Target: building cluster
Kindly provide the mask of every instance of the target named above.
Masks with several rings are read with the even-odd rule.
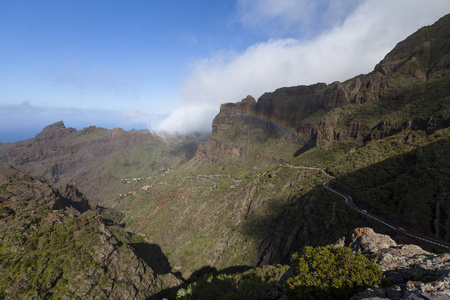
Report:
[[[121,192],[119,195],[119,197],[123,198],[124,197],[136,194],[136,192],[132,191],[127,192],[122,194]]]
[[[131,184],[133,182],[139,182],[145,180],[149,180],[153,178],[154,177],[150,176],[148,177],[135,177],[125,178],[124,177],[123,182],[127,184]],[[170,174],[173,170],[174,169],[166,168],[160,168],[159,170],[154,172],[155,175],[165,176],[165,174]],[[120,192],[119,197],[123,198],[124,197],[136,194],[136,192],[132,191],[128,191],[130,192],[121,193]],[[151,184],[149,185],[145,185],[140,188],[141,189],[139,190],[146,191],[150,189],[155,185]]]

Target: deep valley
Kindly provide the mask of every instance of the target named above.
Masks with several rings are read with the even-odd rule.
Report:
[[[260,290],[275,282],[287,271],[292,255],[308,246],[318,247],[333,244],[345,236],[349,246],[354,228],[369,227],[380,233],[389,235],[399,244],[415,244],[430,252],[441,253],[450,249],[422,241],[404,233],[409,231],[449,245],[450,238],[450,16],[446,15],[431,26],[422,28],[396,46],[369,74],[359,75],[347,81],[281,88],[255,99],[249,95],[239,102],[222,104],[212,124],[212,132],[207,141],[198,137],[161,137],[152,132],[90,127],[78,131],[59,122],[48,126],[34,138],[20,142],[0,144],[0,274],[0,299],[67,299],[85,297],[96,299],[151,299],[174,298],[176,292],[197,281],[201,300],[200,287],[207,296],[206,277],[219,274],[236,286],[241,278],[267,278],[257,286]],[[335,189],[350,196],[357,210],[350,208],[342,197],[322,186],[327,182]],[[362,209],[394,225],[395,230],[363,214]],[[254,299],[281,299],[282,292],[274,298],[258,294]],[[442,292],[450,297],[450,287]]]

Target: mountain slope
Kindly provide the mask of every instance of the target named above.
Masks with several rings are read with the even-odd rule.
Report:
[[[180,138],[172,138],[164,139],[145,130],[127,132],[119,128],[109,130],[92,126],[79,131],[72,128],[66,128],[62,121],[48,126],[34,138],[25,141],[0,145],[0,161],[12,165],[29,174],[47,181],[51,184],[75,184],[90,199],[101,203],[120,193],[125,192],[118,188],[119,182],[126,177],[144,177],[161,168],[173,168],[186,161],[192,157],[197,147],[198,141],[194,139]]]
[[[159,275],[134,254],[131,247],[119,241],[101,221],[101,216],[98,212],[88,209],[87,200],[66,198],[59,191],[44,183],[34,179],[4,164],[0,164],[0,274],[0,297],[11,299],[47,299],[88,297],[106,299],[143,299],[156,293],[169,286],[178,284],[178,280],[171,274]],[[73,207],[85,207],[81,212]]]
[[[204,266],[223,268],[244,264],[255,265],[288,261],[291,254],[307,245],[322,245],[332,242],[352,228],[363,225],[371,226],[382,232],[389,230],[355,212],[349,212],[342,200],[323,189],[322,183],[330,180],[320,169],[326,169],[339,178],[330,183],[352,193],[359,205],[413,230],[443,239],[447,238],[449,230],[447,222],[450,213],[448,206],[449,167],[447,153],[449,133],[450,65],[450,16],[446,16],[431,26],[423,28],[399,44],[368,75],[361,75],[343,82],[284,88],[265,94],[257,101],[250,96],[237,103],[225,103],[212,123],[213,131],[208,141],[200,145],[194,158],[172,173],[162,178],[147,191],[140,191],[125,200],[116,199],[115,207],[124,212],[129,228],[160,244],[176,268],[187,274]],[[426,184],[418,185],[424,167],[437,176],[426,180]],[[408,190],[413,185],[415,191],[402,201],[394,200],[402,197],[400,191]],[[410,159],[411,153],[425,152],[419,164]],[[387,164],[391,167],[389,177],[378,174]],[[389,161],[398,159],[407,161],[409,165],[394,165]],[[389,184],[389,192],[374,195],[371,191],[382,191]],[[391,180],[404,172],[408,172],[400,181]],[[408,239],[399,233],[388,232],[402,239]],[[424,218],[417,218],[418,211],[425,214]]]

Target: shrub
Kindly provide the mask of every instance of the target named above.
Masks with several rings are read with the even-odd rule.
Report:
[[[225,270],[220,273],[215,275],[209,274],[205,274],[196,282],[191,285],[190,293],[183,289],[178,290],[177,296],[181,299],[193,299],[208,300],[212,299],[219,300],[252,300],[265,299],[268,287],[277,292],[279,287],[277,283],[280,278],[289,268],[289,266],[283,265],[275,265],[277,266],[266,265],[266,266],[254,268],[243,272],[229,273]]]
[[[177,292],[177,299],[187,299],[188,295],[190,300],[192,293],[192,285],[189,285],[186,289],[184,288],[180,288]]]
[[[305,248],[301,254],[297,253],[292,255],[291,260],[294,276],[288,279],[285,284],[288,295],[293,298],[306,299],[348,299],[353,295],[371,286],[381,284],[384,276],[378,266],[370,261],[365,257],[359,254],[353,253],[350,248],[344,247],[337,248],[329,246],[313,248],[309,246]]]

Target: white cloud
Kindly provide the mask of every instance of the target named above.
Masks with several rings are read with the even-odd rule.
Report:
[[[250,94],[258,98],[262,93],[284,86],[303,85],[324,82],[343,81],[361,73],[367,73],[399,42],[423,26],[432,24],[446,13],[450,12],[450,1],[430,0],[364,0],[343,22],[307,41],[297,38],[272,39],[252,46],[241,53],[221,53],[216,56],[198,61],[193,64],[191,74],[184,82],[181,90],[186,104],[159,125],[158,129],[184,133],[188,130],[210,131],[214,111],[218,111],[220,104],[226,102],[236,102]],[[308,18],[303,13],[312,9],[312,1],[266,0],[262,1],[252,0],[242,0],[239,7],[243,22],[252,17],[255,22],[265,22],[263,18],[278,18],[287,17],[290,23],[302,26],[293,11],[300,12],[298,18]],[[333,14],[333,8],[340,17],[346,14],[336,5],[328,4],[327,8],[322,12],[324,16]],[[304,9],[298,7],[299,3],[305,5]],[[247,13],[241,9],[251,9]]]
[[[285,32],[296,32],[301,35],[308,37],[312,34],[316,34],[331,26],[337,25],[343,21],[363,0],[238,0],[238,18],[245,26],[262,31],[270,35]]]
[[[180,109],[175,110],[170,116],[162,121],[155,129],[157,132],[173,134],[189,134],[197,132],[204,133],[209,131],[211,127],[211,122],[215,115],[218,113],[219,109],[216,104],[198,103],[190,105],[190,104],[185,105]]]
[[[136,110],[132,110],[124,112],[123,117],[126,119],[138,119],[140,116],[139,112]]]

